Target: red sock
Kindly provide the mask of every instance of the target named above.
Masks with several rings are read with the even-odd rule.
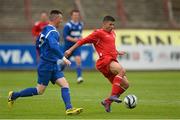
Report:
[[[122,77],[121,77],[117,75],[118,76],[115,76],[113,81],[112,88],[111,96],[114,96],[115,95],[119,97],[119,95],[123,93],[125,90],[125,89],[120,86],[120,84],[122,81]],[[110,98],[108,98],[104,100],[106,101],[106,102],[110,104],[113,102],[108,99]]]
[[[121,77],[117,75],[117,76],[114,77],[112,88],[111,96],[115,95],[118,96],[124,92],[126,90],[120,86],[120,84],[122,81],[122,77]]]
[[[106,103],[111,104],[112,102],[112,101],[108,99],[110,98],[106,98],[105,101]]]

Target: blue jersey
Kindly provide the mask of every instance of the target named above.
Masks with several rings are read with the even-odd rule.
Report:
[[[40,60],[38,64],[38,71],[37,69],[38,75],[38,84],[42,84],[46,86],[48,85],[49,81],[51,81],[54,85],[56,81],[56,80],[60,78],[64,77],[64,75],[62,71],[62,65],[59,65],[57,62],[57,60],[62,59],[63,55],[62,49],[60,47],[59,43],[60,35],[56,28],[55,27],[51,25],[47,25],[42,31],[36,42],[36,47],[39,51],[40,56]]]
[[[63,53],[61,48],[60,47],[59,43],[60,35],[56,28],[55,27],[51,25],[47,25],[42,31],[36,42],[36,46],[39,50],[40,55],[40,59],[41,59],[48,62],[52,63],[56,63],[59,58],[60,60],[63,56]]]
[[[70,41],[66,39],[68,35],[69,36],[73,38],[77,38],[79,39],[83,36],[81,35],[82,33],[83,27],[83,23],[82,22],[78,22],[76,23],[72,21],[70,21],[66,23],[63,30],[63,35],[65,43],[65,48],[68,48],[74,45],[75,43]]]

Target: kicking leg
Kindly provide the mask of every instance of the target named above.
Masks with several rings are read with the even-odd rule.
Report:
[[[103,104],[107,112],[108,112],[112,111],[110,110],[110,106],[112,102],[116,102],[118,103],[122,102],[119,98],[119,97],[129,86],[129,84],[126,76],[125,75],[125,71],[123,67],[118,63],[114,61],[113,60],[110,64],[110,71],[112,74],[112,76],[114,75],[114,77],[109,77],[107,78],[111,81],[112,85],[112,89],[110,97],[109,97],[102,102],[101,101],[102,106]]]
[[[111,96],[115,96],[119,97],[129,86],[129,84],[126,76],[125,75],[125,70],[118,62],[112,61],[110,65],[110,71],[117,76],[114,77],[114,78],[112,86],[112,89]]]

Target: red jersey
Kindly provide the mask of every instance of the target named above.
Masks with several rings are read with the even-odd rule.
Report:
[[[104,57],[102,56],[107,56],[111,57],[115,59],[117,58],[118,53],[116,49],[115,42],[115,35],[114,31],[108,32],[102,29],[98,29],[96,30],[88,36],[85,38],[78,41],[78,45],[80,45],[88,43],[93,43],[94,46],[99,56],[99,58]]]
[[[40,33],[45,26],[48,25],[48,22],[42,22],[38,21],[40,22],[36,22],[32,29],[32,35],[35,37],[39,36]]]
[[[115,35],[114,31],[108,32],[102,29],[98,29],[85,38],[78,41],[78,45],[81,45],[87,43],[93,43],[94,46],[99,56],[99,58],[97,62],[96,63],[96,67],[104,76],[108,78],[111,83],[114,79],[115,75],[110,71],[110,67],[109,66],[112,60],[113,61],[119,62],[117,60],[118,51],[116,50],[115,41]]]

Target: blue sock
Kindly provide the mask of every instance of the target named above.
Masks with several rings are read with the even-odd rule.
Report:
[[[18,98],[19,97],[26,97],[36,95],[38,95],[37,88],[27,88],[19,92],[14,92],[12,96],[13,101],[14,100]]]
[[[81,66],[77,66],[76,70],[77,76],[77,77],[81,77],[82,75],[82,71]]]
[[[69,88],[61,88],[61,95],[65,104],[66,110],[72,108],[72,107],[70,99],[70,95]]]

